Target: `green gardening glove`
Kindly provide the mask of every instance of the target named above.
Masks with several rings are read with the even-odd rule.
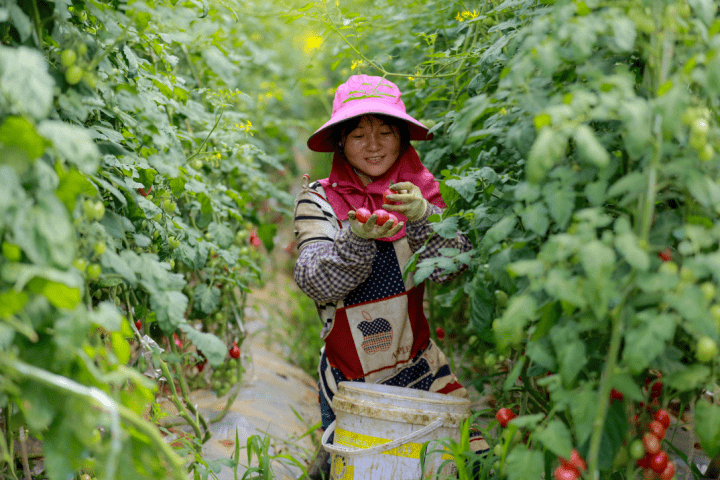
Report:
[[[428,203],[423,197],[420,188],[410,182],[398,182],[389,187],[390,190],[398,192],[397,194],[387,195],[386,200],[400,203],[393,205],[388,204],[382,205],[385,210],[398,212],[404,214],[408,221],[413,222],[418,220],[424,216]]]

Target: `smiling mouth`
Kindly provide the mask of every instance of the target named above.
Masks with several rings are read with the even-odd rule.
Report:
[[[377,156],[373,157],[370,157],[366,158],[366,162],[367,161],[370,163],[377,163],[381,161],[384,157],[382,156]]]

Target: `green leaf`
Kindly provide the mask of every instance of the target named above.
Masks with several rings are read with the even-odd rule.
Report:
[[[507,347],[517,345],[522,341],[524,333],[524,329],[528,322],[536,316],[536,302],[533,297],[526,295],[512,298],[507,308],[501,317],[493,322],[493,328],[499,351],[505,351]]]
[[[494,309],[492,299],[484,281],[483,275],[477,274],[474,278],[471,284],[471,291],[469,295],[470,309],[470,322],[475,332],[479,334],[489,329],[492,323],[493,313]]]
[[[694,431],[697,436],[704,451],[710,459],[716,457],[720,452],[720,406],[711,403],[706,399],[702,398],[696,402],[695,412]]]
[[[556,420],[551,420],[547,425],[535,431],[533,437],[542,443],[546,448],[557,456],[569,459],[573,446],[570,432],[563,422]]]
[[[607,151],[604,147],[597,139],[593,131],[589,126],[582,124],[577,127],[574,133],[574,137],[580,158],[591,165],[601,168],[605,168],[609,164],[610,157]]]
[[[487,231],[482,241],[484,251],[489,251],[491,247],[497,243],[507,239],[515,227],[517,220],[513,215],[504,217]]]
[[[631,52],[633,49],[636,37],[636,30],[635,23],[629,18],[624,16],[620,16],[612,20],[613,40],[620,51]]]
[[[201,205],[201,210],[196,220],[196,224],[199,229],[203,229],[209,226],[213,219],[213,209],[211,201],[209,197],[204,193],[198,193],[197,198]]]
[[[442,237],[447,239],[451,239],[456,237],[459,224],[459,218],[456,216],[450,216],[438,222],[431,223],[431,227],[436,233]]]
[[[223,364],[227,355],[227,348],[223,342],[214,335],[197,330],[187,323],[183,323],[178,326],[198,350],[202,352],[212,366],[217,367]]]
[[[49,281],[47,281],[42,289],[42,293],[48,300],[51,304],[57,308],[71,310],[81,301],[81,292],[79,288],[72,288],[60,283]]]
[[[56,191],[56,196],[64,203],[69,213],[74,210],[76,200],[79,195],[83,193],[93,198],[98,192],[94,185],[79,171],[73,169],[65,173],[60,175],[60,182]]]
[[[537,136],[532,146],[527,160],[526,169],[526,175],[528,180],[535,183],[539,182],[545,175],[564,155],[567,140],[561,133],[554,131],[550,126],[544,126]]]
[[[37,133],[34,126],[25,118],[12,116],[6,119],[4,123],[0,126],[0,144],[3,144],[7,147],[11,146],[19,148],[25,152],[30,160],[33,161],[40,157],[45,149],[46,140]]]
[[[543,236],[546,234],[549,226],[548,210],[543,203],[533,203],[525,208],[525,209],[520,215],[524,226],[538,235]]]
[[[0,292],[0,319],[3,319],[15,314],[21,310],[28,301],[28,297],[26,293],[21,291],[17,292],[9,289],[8,291]]]
[[[477,180],[476,176],[473,172],[462,176],[458,179],[449,179],[445,181],[446,185],[452,188],[462,196],[466,201],[471,202],[475,195],[477,188]]]
[[[593,422],[596,411],[597,399],[597,393],[592,388],[590,384],[585,384],[569,393],[573,395],[569,406],[572,417],[575,434],[578,444],[582,444],[589,439],[593,429]]]
[[[669,341],[674,335],[676,323],[675,318],[669,315],[651,313],[646,310],[636,315],[635,319],[638,324],[627,329],[625,336],[625,347],[623,351],[623,361],[633,374],[638,374],[645,370],[653,360],[665,350],[665,342]]]
[[[530,450],[525,446],[520,444],[514,447],[507,457],[506,461],[508,480],[536,480],[542,477],[544,469],[544,462],[542,453],[534,450]]]
[[[68,162],[75,165],[78,169],[84,173],[93,173],[99,168],[100,153],[98,148],[94,142],[91,134],[84,128],[59,121],[51,120],[47,120],[40,123],[38,127],[38,132],[44,137],[51,141],[59,156]]]
[[[615,252],[609,247],[598,241],[592,241],[582,245],[580,253],[581,263],[586,274],[589,278],[596,280],[602,277],[608,278],[614,268],[616,259]]]
[[[209,314],[215,311],[219,305],[220,291],[217,287],[202,283],[197,285],[193,291],[193,299],[202,312]]]
[[[711,372],[710,368],[704,365],[695,364],[664,377],[663,380],[664,384],[669,387],[677,390],[680,392],[691,391],[701,387],[709,380]]]
[[[642,391],[630,375],[620,373],[616,373],[612,378],[612,387],[622,393],[626,397],[639,402],[644,400],[644,395]]]
[[[650,258],[647,252],[639,246],[638,240],[634,233],[628,232],[616,237],[615,242],[617,248],[629,264],[636,269],[642,271],[647,271],[650,266]]]
[[[156,315],[157,322],[163,332],[167,335],[171,334],[177,329],[179,325],[185,322],[184,313],[187,307],[188,301],[187,297],[182,292],[174,291],[160,291],[152,294],[150,298],[151,306]]]
[[[277,231],[277,225],[273,223],[268,224],[263,224],[258,227],[257,232],[258,236],[262,241],[264,245],[268,252],[272,251],[274,247],[274,238]],[[230,233],[229,239],[228,246],[232,243],[232,234]]]
[[[122,323],[122,315],[116,306],[110,302],[100,302],[97,307],[88,313],[90,321],[108,331],[113,332],[120,331]]]
[[[212,238],[221,248],[226,249],[232,245],[233,239],[233,233],[227,226],[221,223],[213,222],[208,225],[208,232],[211,234]],[[270,236],[271,242],[275,232],[274,230]],[[271,224],[276,231],[277,225]],[[260,237],[260,229],[258,229],[258,234]],[[266,226],[264,224],[261,229]]]
[[[35,119],[43,119],[48,115],[52,106],[55,83],[53,77],[49,75],[45,58],[38,50],[26,47],[12,48],[0,46],[0,111],[13,115],[26,115]]]
[[[570,220],[575,206],[575,193],[573,189],[565,188],[559,183],[555,185],[548,185],[543,189],[544,199],[549,209],[550,215],[557,224],[560,229],[564,229]]]

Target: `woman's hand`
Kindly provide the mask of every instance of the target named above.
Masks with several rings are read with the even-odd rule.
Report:
[[[420,188],[410,182],[399,182],[390,186],[389,189],[398,193],[386,196],[386,200],[400,203],[397,205],[384,204],[383,208],[389,211],[395,211],[404,214],[408,221],[415,221],[420,219],[425,213],[428,203],[423,197]]]
[[[373,213],[367,221],[368,222],[362,223],[356,218],[355,211],[352,210],[348,212],[348,216],[352,232],[358,236],[365,239],[377,239],[387,237],[391,237],[398,233],[403,228],[403,222],[396,222],[388,221],[380,227],[376,225],[377,216]]]

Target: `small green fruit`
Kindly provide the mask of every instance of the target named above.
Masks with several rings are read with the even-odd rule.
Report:
[[[62,52],[60,57],[62,66],[68,68],[74,64],[77,59],[77,55],[75,51],[67,49]]]
[[[87,268],[87,273],[88,279],[93,280],[97,280],[100,276],[102,272],[102,267],[98,264],[90,264]]]
[[[713,360],[718,356],[719,352],[717,344],[713,339],[707,336],[702,336],[698,342],[696,348],[696,357],[699,362],[703,363],[707,363]]]
[[[83,78],[83,73],[84,75],[83,69],[76,65],[71,65],[67,70],[65,74],[66,81],[71,85],[75,85],[79,83]]]
[[[105,242],[101,241],[98,241],[94,246],[94,251],[96,256],[100,256],[104,253],[105,253],[107,247],[106,246]]]

